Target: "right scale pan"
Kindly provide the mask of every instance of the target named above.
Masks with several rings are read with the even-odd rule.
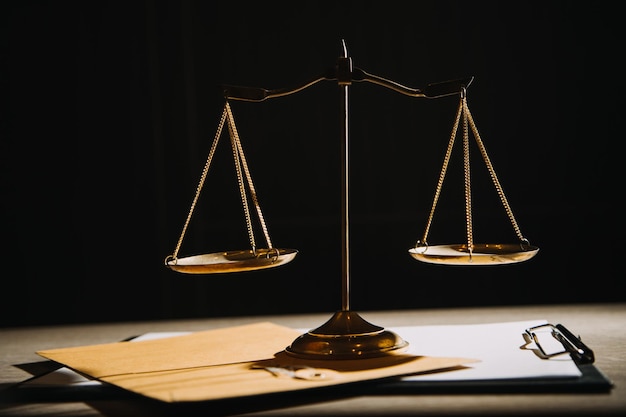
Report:
[[[537,254],[538,248],[530,245],[527,239],[522,234],[493,167],[468,107],[465,91],[463,89],[461,96],[455,120],[449,142],[423,238],[413,248],[409,249],[409,254],[418,261],[435,264],[478,266],[483,265],[494,265],[513,264],[529,260]],[[471,185],[470,176],[469,133],[470,129],[473,134],[494,185],[520,243],[498,244],[475,244],[473,236]],[[464,244],[428,245],[427,239],[443,184],[458,128],[462,123],[465,196],[465,213],[467,240]]]
[[[467,244],[453,244],[451,245],[419,246],[409,249],[409,254],[418,261],[434,264],[459,265],[490,265],[519,263],[530,259],[536,255],[539,250],[537,247],[523,244],[474,244],[470,252]]]

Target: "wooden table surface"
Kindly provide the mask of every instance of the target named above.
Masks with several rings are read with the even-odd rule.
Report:
[[[561,323],[577,334],[596,354],[595,366],[614,384],[609,392],[591,393],[430,393],[374,395],[356,392],[346,395],[312,397],[302,401],[279,396],[246,406],[244,402],[219,406],[203,404],[177,408],[136,398],[74,397],[69,394],[53,398],[0,396],[0,416],[155,416],[166,415],[187,416],[191,415],[284,416],[445,416],[523,416],[596,416],[617,415],[626,417],[626,303],[541,306],[522,306],[359,312],[367,321],[385,327],[456,324],[474,324],[544,319],[552,323]],[[31,377],[33,366],[46,365],[46,361],[34,353],[39,350],[114,342],[147,332],[197,331],[265,321],[295,328],[316,328],[330,318],[330,314],[321,314],[223,318],[74,325],[0,329],[0,394],[10,392],[14,385]]]

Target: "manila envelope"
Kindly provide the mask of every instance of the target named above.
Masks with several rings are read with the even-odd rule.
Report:
[[[147,397],[171,403],[213,400],[301,390],[420,373],[463,368],[463,364],[477,361],[473,359],[422,356],[397,353],[380,357],[344,360],[332,359],[304,359],[286,355],[285,350],[302,332],[269,322],[258,323],[203,331],[173,337],[133,342],[123,342],[37,351],[37,354],[88,376]]]

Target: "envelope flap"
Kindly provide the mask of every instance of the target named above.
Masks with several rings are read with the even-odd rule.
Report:
[[[35,352],[40,356],[60,363],[96,378],[117,375],[175,370],[271,359],[277,352],[281,351],[300,335],[299,331],[268,322],[250,324],[197,332],[190,334],[161,339],[132,342],[123,342],[46,350]]]

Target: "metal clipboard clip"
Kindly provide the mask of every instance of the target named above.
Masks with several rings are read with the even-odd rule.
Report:
[[[593,351],[583,343],[581,339],[573,334],[564,326],[560,324],[555,325],[547,323],[526,329],[524,335],[527,342],[534,342],[538,350],[534,350],[537,355],[544,359],[549,359],[556,356],[568,353],[577,364],[588,364],[593,363],[595,359]]]

